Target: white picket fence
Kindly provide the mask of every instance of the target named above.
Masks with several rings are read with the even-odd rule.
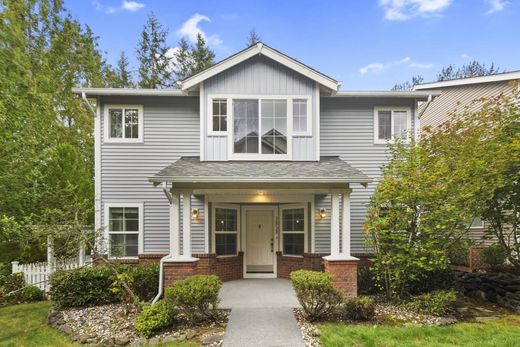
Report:
[[[66,270],[75,269],[89,264],[84,262],[77,258],[70,258],[72,259],[61,260],[53,262],[38,262],[26,264],[21,264],[17,261],[12,261],[12,273],[23,273],[26,283],[36,286],[47,292],[50,287],[49,282],[49,278],[52,273],[58,270]]]

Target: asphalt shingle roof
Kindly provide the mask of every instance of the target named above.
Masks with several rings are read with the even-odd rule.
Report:
[[[200,161],[200,157],[182,157],[153,176],[149,180],[155,183],[166,182],[312,182],[361,183],[368,183],[372,181],[369,177],[359,170],[354,168],[346,162],[335,156],[322,156],[319,161]]]

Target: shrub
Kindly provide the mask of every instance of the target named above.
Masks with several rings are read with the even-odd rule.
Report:
[[[45,295],[44,291],[39,288],[35,286],[31,285],[21,290],[20,295],[22,301],[25,302],[32,302],[41,301],[45,300]]]
[[[131,265],[127,266],[122,266],[118,271],[125,273],[128,277],[130,279],[129,284],[133,292],[143,301],[151,301],[156,295],[158,291],[159,269],[159,264],[157,263],[140,266]]]
[[[472,241],[468,239],[460,239],[460,240],[451,245],[448,250],[448,256],[451,264],[458,265],[469,266],[469,250],[472,244]]]
[[[374,294],[380,291],[375,280],[374,275],[370,267],[362,266],[364,267],[358,267],[357,281],[358,289],[359,294]]]
[[[341,300],[341,296],[338,291],[334,288],[330,274],[321,272],[303,270],[299,270],[291,273],[290,277],[297,296],[307,318],[312,321],[326,317],[331,311],[335,309]]]
[[[219,278],[214,275],[196,275],[185,279],[174,282],[166,291],[166,299],[178,308],[180,312],[184,314],[188,321],[193,323],[204,320],[210,319],[215,319],[217,315],[217,307],[219,300],[219,291],[222,284]]]
[[[373,298],[366,296],[362,296],[358,297],[348,298],[343,304],[340,309],[340,313],[343,318],[348,320],[359,321],[368,321],[374,318],[375,310],[375,302]]]
[[[447,290],[452,289],[456,287],[456,280],[455,276],[454,271],[449,268],[446,269],[430,271],[425,272],[420,278],[409,282],[408,285],[408,292],[412,295],[416,295],[429,292],[440,290]]]
[[[176,315],[176,311],[172,305],[164,301],[160,301],[151,306],[146,306],[136,318],[135,327],[139,335],[148,338],[152,336],[156,333],[172,325]]]
[[[455,303],[457,295],[457,292],[453,290],[438,290],[440,291],[435,291],[411,297],[408,302],[404,303],[405,307],[416,312],[424,314],[428,314],[437,316],[441,316],[451,311]]]
[[[507,257],[507,250],[500,245],[496,244],[485,248],[481,250],[480,254],[485,262],[493,267],[501,266],[506,261]]]
[[[5,276],[0,276],[0,306],[10,304],[20,303],[24,301],[21,296],[21,289],[25,287],[26,283],[24,277],[22,273],[16,273]]]
[[[115,279],[115,274],[108,267],[98,266],[71,270],[59,271],[52,274],[50,280],[51,287],[50,292],[54,307],[58,309],[73,307],[85,307],[112,303],[118,301],[118,295],[111,290],[111,286]]]

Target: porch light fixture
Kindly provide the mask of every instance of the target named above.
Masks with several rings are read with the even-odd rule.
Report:
[[[321,208],[319,211],[319,215],[321,219],[325,218],[326,216],[326,212],[324,208]]]
[[[199,216],[199,210],[195,208],[194,210],[193,208],[191,215],[192,213],[192,218],[195,219],[197,219]]]

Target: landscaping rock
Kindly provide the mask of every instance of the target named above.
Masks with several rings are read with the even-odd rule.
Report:
[[[125,346],[129,344],[130,340],[128,337],[124,336],[120,337],[116,337],[114,341],[115,345],[120,346]]]
[[[223,341],[223,335],[221,334],[213,334],[215,335],[210,335],[203,338],[202,343],[204,345],[209,345],[220,342],[222,339]]]
[[[474,319],[478,322],[482,322],[480,323],[491,321],[500,319],[498,318],[500,317],[490,316],[480,316],[482,317],[477,317]]]
[[[191,331],[188,331],[186,335],[186,339],[192,339],[196,336],[196,332],[193,330],[189,330]]]

